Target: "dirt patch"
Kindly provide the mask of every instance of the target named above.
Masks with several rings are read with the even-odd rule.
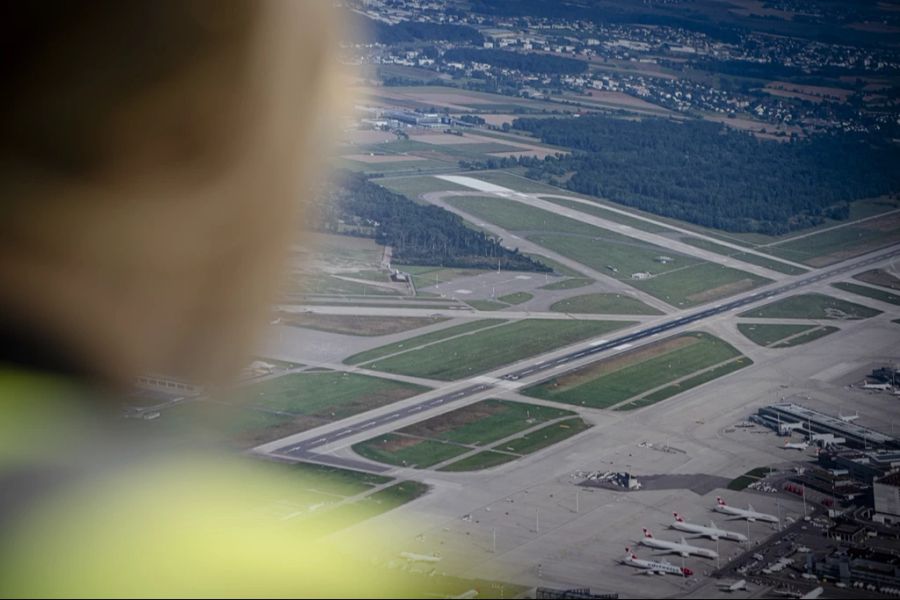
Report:
[[[682,335],[657,342],[645,347],[622,354],[575,371],[569,374],[558,377],[547,384],[555,389],[568,389],[577,387],[599,377],[651,359],[664,354],[698,343],[700,339],[689,335]]]
[[[430,437],[456,429],[488,417],[505,411],[506,407],[498,403],[478,403],[461,410],[453,411],[405,428],[401,432],[406,434],[426,437]]]
[[[700,303],[739,293],[750,289],[754,287],[754,281],[750,279],[745,278],[695,294],[687,296],[687,301]]]

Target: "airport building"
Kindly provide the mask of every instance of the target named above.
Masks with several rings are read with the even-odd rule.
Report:
[[[873,520],[877,522],[888,524],[900,524],[900,472],[896,472],[874,482],[873,485],[873,493],[875,513]]]
[[[876,449],[883,448],[900,449],[900,443],[896,438],[846,420],[792,403],[780,403],[760,408],[754,417],[756,421],[773,428],[784,436],[795,430],[805,434],[814,442],[820,442],[824,445],[835,444],[845,444],[852,447],[868,449]]]

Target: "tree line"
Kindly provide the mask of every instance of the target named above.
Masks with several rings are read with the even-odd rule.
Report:
[[[820,224],[826,219],[847,219],[852,201],[887,194],[900,190],[900,150],[897,145],[876,136],[849,133],[825,134],[788,142],[766,141],[719,124],[699,120],[679,122],[658,118],[645,118],[635,121],[595,115],[576,118],[522,118],[514,120],[512,128],[531,133],[545,143],[573,149],[573,154],[519,159],[518,164],[528,167],[527,176],[585,194],[602,197],[639,209],[701,225],[734,232],[754,232],[775,235]]]
[[[377,21],[358,15],[362,22],[362,26],[368,31],[370,38],[385,45],[423,41],[446,41],[458,43],[469,43],[482,46],[484,40],[483,36],[475,29],[469,26],[456,24],[404,21],[394,24]]]
[[[345,170],[337,173],[316,213],[318,214],[314,227],[322,231],[374,238],[379,244],[390,245],[393,250],[393,261],[398,264],[439,265],[450,267],[481,268],[502,268],[512,270],[550,272],[550,268],[520,253],[517,249],[511,250],[502,246],[499,240],[467,226],[460,217],[440,207],[418,204],[371,181],[365,175]]]

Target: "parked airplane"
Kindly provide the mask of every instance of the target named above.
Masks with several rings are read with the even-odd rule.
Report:
[[[783,449],[793,449],[797,450],[804,451],[809,448],[809,442],[805,441],[800,442],[785,442]]]
[[[839,411],[839,418],[841,421],[848,422],[852,422],[858,419],[859,417],[858,412],[856,412],[852,415],[848,415],[844,416]]]
[[[757,521],[774,523],[778,523],[779,519],[772,515],[755,511],[752,506],[748,504],[748,509],[741,509],[736,507],[728,506],[722,497],[716,497],[716,505],[714,510],[721,513],[740,518],[753,522]]]
[[[739,591],[743,591],[747,590],[747,584],[746,580],[742,579],[731,584],[725,583],[719,583],[718,585],[723,591],[732,592]]]
[[[400,557],[411,562],[435,563],[439,562],[443,559],[439,556],[435,555],[426,555],[409,552],[401,552]]]
[[[686,568],[678,567],[667,561],[656,561],[640,559],[631,551],[630,547],[626,547],[626,554],[622,560],[622,564],[642,569],[645,574],[650,575],[656,574],[660,575],[669,574],[679,575],[685,577],[690,577],[693,573],[692,569]]]
[[[717,528],[714,522],[711,521],[709,526],[704,526],[686,522],[683,517],[677,513],[673,513],[675,519],[671,526],[672,528],[689,533],[697,534],[708,538],[714,541],[721,539],[731,540],[741,542],[746,541],[747,537],[739,533]]]
[[[863,389],[872,390],[887,391],[891,390],[891,383],[870,383],[867,381],[862,385]]]
[[[717,558],[719,554],[712,550],[688,544],[683,536],[679,542],[675,542],[654,538],[652,534],[648,529],[643,528],[643,537],[640,543],[646,546],[657,549],[663,550],[680,555],[684,557],[695,555],[707,558]]]

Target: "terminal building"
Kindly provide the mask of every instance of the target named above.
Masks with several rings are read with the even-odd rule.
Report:
[[[824,445],[839,444],[866,449],[900,449],[900,441],[893,437],[844,419],[830,415],[792,403],[780,403],[760,408],[754,420],[775,429],[782,435],[789,435],[793,431],[798,431],[807,435],[812,442],[820,442]]]

